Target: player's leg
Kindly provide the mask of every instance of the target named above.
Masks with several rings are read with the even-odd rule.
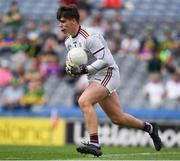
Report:
[[[92,82],[86,89],[82,94],[79,99],[79,104],[84,117],[85,122],[87,127],[88,132],[90,136],[90,144],[89,144],[85,146],[81,146],[77,148],[77,151],[83,153],[89,153],[98,156],[102,155],[102,153],[100,150],[100,148],[98,138],[98,121],[95,110],[93,106],[95,104],[104,98],[108,95],[108,90],[104,87],[98,83],[94,82]]]
[[[94,83],[90,83],[89,85],[82,94],[79,99],[78,102],[82,112],[83,112],[84,117],[86,124],[87,122],[87,127],[89,134],[97,133],[98,122],[95,110],[93,105],[95,104],[104,98],[108,95],[108,93],[107,89],[100,85],[100,84],[93,82]]]
[[[102,108],[106,113],[112,121],[113,123],[124,126],[134,128],[141,129],[149,133],[151,137],[153,140],[156,150],[160,151],[162,144],[161,146],[161,141],[158,134],[158,126],[155,124],[151,124],[147,122],[145,122],[141,120],[134,117],[133,116],[123,112],[123,110],[122,110],[118,95],[117,96],[117,92],[113,92],[113,93],[102,100],[99,103]]]
[[[122,110],[118,95],[117,96],[117,92],[113,92],[113,93],[109,95],[105,98],[99,102],[99,103],[102,108],[106,113],[112,121],[113,123],[124,126],[129,127],[135,128],[142,129],[144,125],[144,122],[134,117],[133,116],[123,112],[123,110]]]

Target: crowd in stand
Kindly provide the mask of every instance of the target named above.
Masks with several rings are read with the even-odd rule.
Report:
[[[0,50],[1,54],[0,67],[0,82],[1,96],[0,101],[2,106],[6,109],[32,109],[34,106],[36,110],[45,104],[47,100],[45,92],[43,88],[43,83],[49,77],[55,77],[60,78],[64,73],[64,64],[60,63],[61,53],[65,49],[61,47],[64,37],[59,33],[51,31],[50,22],[42,22],[41,24],[37,24],[36,20],[29,19],[25,23],[25,19],[18,8],[16,1],[10,4],[10,8],[8,12],[3,15],[1,26],[3,29],[0,34]]]
[[[12,2],[10,5],[9,11],[4,14],[0,22],[0,26],[2,29],[0,33],[0,105],[5,109],[9,110],[16,109],[39,110],[48,102],[48,98],[44,89],[44,82],[51,77],[54,77],[60,80],[65,78],[68,83],[75,83],[76,79],[69,78],[66,74],[64,68],[64,60],[66,52],[63,44],[65,37],[55,25],[56,19],[52,17],[52,22],[46,21],[38,21],[24,17],[16,2]],[[152,29],[148,29],[144,32],[142,37],[137,37],[130,31],[126,31],[126,24],[123,23],[122,18],[119,13],[115,11],[112,17],[106,17],[102,14],[104,10],[95,12],[89,16],[90,10],[92,6],[87,8],[87,3],[85,8],[83,4],[80,11],[82,24],[90,26],[101,32],[107,40],[108,43],[113,54],[118,55],[131,55],[137,58],[136,59],[147,62],[147,71],[149,74],[150,80],[144,88],[143,91],[152,105],[159,107],[165,98],[171,99],[180,100],[180,30],[172,31],[168,29],[164,30],[163,33],[157,36]],[[86,85],[86,79],[83,79],[83,84],[78,85],[78,89],[75,95],[74,101],[76,104],[79,95]],[[164,85],[160,79],[168,76],[168,78]]]

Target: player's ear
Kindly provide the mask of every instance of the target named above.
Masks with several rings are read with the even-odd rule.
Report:
[[[77,24],[78,23],[76,19],[74,18],[70,20],[74,23],[72,24]]]

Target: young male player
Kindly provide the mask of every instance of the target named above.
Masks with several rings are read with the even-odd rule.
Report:
[[[115,62],[111,53],[102,35],[99,34],[83,27],[79,23],[79,16],[78,9],[73,4],[68,6],[62,6],[58,9],[57,14],[57,19],[59,22],[59,26],[61,29],[61,31],[69,35],[65,41],[65,45],[68,51],[73,48],[78,47],[83,47],[87,53],[89,58],[89,62],[88,65],[84,65],[77,67],[67,63],[66,70],[69,74],[73,75],[78,76],[82,74],[88,74],[89,86],[85,90],[80,97],[78,102],[84,117],[84,118],[90,138],[89,143],[82,146],[77,147],[77,151],[81,153],[90,154],[97,156],[103,155],[100,146],[98,136],[98,121],[95,110],[93,107],[94,104],[98,103],[114,124],[143,130],[146,132],[148,132],[153,141],[156,150],[159,151],[162,146],[161,140],[158,134],[158,127],[156,123],[151,123],[145,122],[134,117],[128,114],[123,112],[119,98],[116,90],[119,86],[120,82],[120,76],[118,67]]]

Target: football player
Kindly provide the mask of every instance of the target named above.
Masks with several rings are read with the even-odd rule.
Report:
[[[77,7],[73,5],[67,6],[60,6],[57,12],[57,19],[59,22],[59,26],[61,29],[61,31],[68,35],[65,41],[65,45],[68,51],[73,48],[78,47],[83,47],[88,55],[89,60],[88,64],[84,64],[79,67],[67,64],[66,70],[70,75],[77,76],[84,74],[88,74],[89,85],[84,91],[80,97],[78,101],[80,107],[83,114],[87,129],[90,137],[89,142],[84,145],[77,147],[77,151],[81,153],[90,154],[97,156],[101,156],[102,154],[101,146],[100,146],[98,134],[98,119],[93,105],[97,103],[101,106],[104,111],[114,124],[133,128],[140,129],[148,133],[152,139],[156,150],[159,151],[162,146],[161,140],[158,134],[158,125],[154,123],[145,122],[130,115],[124,112],[123,111],[118,95],[116,91],[120,84],[120,75],[118,67],[114,60],[105,40],[101,34],[80,25],[79,19],[80,19],[79,13]]]

